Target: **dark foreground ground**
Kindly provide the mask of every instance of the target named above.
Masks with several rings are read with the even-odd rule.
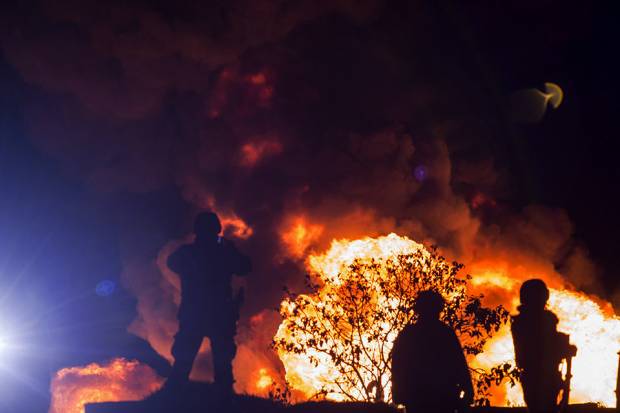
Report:
[[[313,402],[289,406],[285,406],[266,399],[244,396],[237,396],[231,401],[220,400],[209,385],[201,384],[193,384],[189,390],[163,396],[158,394],[144,401],[132,402],[102,403],[87,405],[85,413],[204,413],[208,412],[257,413],[349,413],[357,412],[366,413],[396,413],[397,410],[387,405],[356,403]],[[615,412],[617,409],[609,409],[599,408],[595,405],[571,405],[567,412],[576,413],[603,412]],[[512,412],[517,413],[526,412],[525,408],[478,408],[472,409],[472,413],[491,413]]]

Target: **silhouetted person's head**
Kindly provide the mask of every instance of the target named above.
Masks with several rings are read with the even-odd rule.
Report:
[[[216,214],[212,212],[201,212],[196,218],[194,224],[194,231],[196,235],[196,241],[202,241],[215,240],[218,236],[222,229],[220,220]]]
[[[520,300],[523,307],[534,309],[544,309],[549,298],[549,291],[544,281],[537,279],[530,279],[523,283],[520,289]]]
[[[438,319],[445,306],[445,301],[441,294],[435,291],[429,290],[419,292],[414,305],[414,310],[418,315],[420,319]]]

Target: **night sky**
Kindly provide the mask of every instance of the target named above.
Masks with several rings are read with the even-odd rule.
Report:
[[[617,251],[620,247],[618,114],[617,14],[609,2],[570,2],[552,1],[480,2],[465,7],[461,2],[285,1],[237,1],[195,5],[191,2],[114,2],[98,7],[95,2],[25,2],[0,12],[0,326],[19,336],[20,348],[8,357],[0,353],[0,411],[46,411],[50,375],[59,368],[122,355],[138,355],[155,367],[164,362],[144,341],[124,331],[136,316],[137,291],[147,290],[161,276],[153,262],[167,242],[186,236],[194,214],[215,199],[216,209],[237,214],[253,228],[255,236],[238,242],[255,260],[256,275],[248,279],[245,318],[278,304],[285,283],[300,284],[298,261],[279,257],[278,231],[289,212],[302,212],[329,227],[324,236],[352,236],[396,231],[434,241],[459,258],[471,256],[469,212],[483,228],[515,228],[522,222],[562,233],[561,241],[540,241],[541,252],[576,286],[618,303]],[[563,104],[535,124],[514,123],[508,98],[520,89],[542,88],[545,81],[559,84],[566,95]],[[246,143],[269,142],[258,165],[239,157],[239,149]],[[172,299],[159,291],[142,298],[162,310],[162,319],[174,314]],[[110,296],[97,295],[96,286],[105,279],[117,285]],[[428,183],[419,183],[413,172],[419,165],[429,172]],[[465,223],[453,226],[444,222],[452,216]],[[476,198],[485,200],[480,208],[470,207]]]

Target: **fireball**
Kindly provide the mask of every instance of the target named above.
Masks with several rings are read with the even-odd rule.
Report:
[[[560,319],[558,330],[570,335],[571,342],[578,347],[578,352],[573,361],[570,403],[594,402],[606,406],[614,406],[617,369],[617,353],[620,341],[620,319],[614,314],[610,304],[572,289],[569,284],[563,289],[551,288],[549,307]],[[322,254],[309,255],[306,261],[308,271],[319,276],[323,284],[316,296],[302,295],[304,300],[321,300],[322,290],[342,284],[347,276],[347,268],[357,259],[369,259],[382,260],[425,249],[421,244],[395,234],[384,237],[334,241],[328,251]],[[312,351],[301,353],[288,352],[278,348],[278,354],[285,367],[287,381],[292,388],[310,398],[320,394],[327,384],[339,382],[338,372],[327,355]],[[504,307],[514,311],[518,302],[518,291],[522,280],[517,276],[511,277],[510,272],[498,264],[498,270],[487,270],[472,274],[469,284],[477,292],[492,292],[496,298],[498,289],[502,293]],[[486,369],[507,362],[514,365],[514,351],[509,325],[505,324],[500,330],[490,337],[481,353],[469,359],[470,367]],[[495,388],[491,402],[496,405],[524,405],[520,385],[512,386],[506,382]],[[355,398],[355,391],[350,389],[340,394],[326,394],[327,398],[338,401]],[[284,319],[276,335],[276,339],[288,336],[288,319]],[[288,317],[297,317],[293,302],[286,301],[282,304]],[[389,343],[383,343],[388,353],[396,334],[391,334]],[[389,370],[381,380],[390,381]],[[554,278],[553,286],[559,283]]]

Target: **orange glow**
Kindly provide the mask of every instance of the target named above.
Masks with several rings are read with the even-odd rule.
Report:
[[[499,262],[485,262],[484,269],[472,265],[472,278],[469,287],[476,293],[483,293],[487,298],[503,305],[514,314],[518,303],[518,291],[524,277],[535,277],[547,279],[551,293],[549,307],[560,319],[559,330],[570,335],[571,342],[578,347],[578,354],[573,360],[573,374],[570,403],[596,402],[608,407],[614,406],[618,358],[616,353],[620,348],[620,319],[614,314],[610,304],[562,285],[556,273],[548,275],[532,273],[526,268],[511,269]],[[354,240],[334,240],[326,253],[309,256],[306,261],[309,272],[326,281],[328,275],[335,278],[335,282],[345,279],[348,266],[357,258],[368,258],[383,259],[420,250],[425,251],[423,246],[405,237],[392,234],[387,236]],[[287,380],[293,389],[309,398],[316,394],[328,383],[333,383],[338,373],[328,356],[319,353],[293,354],[279,350],[278,354],[285,368]],[[483,353],[469,359],[470,367],[488,368],[498,364],[514,360],[514,351],[509,326],[505,326],[486,343]],[[508,383],[503,383],[493,391],[492,405],[523,405],[523,398],[520,386],[510,387]],[[296,242],[305,238],[306,225],[290,226],[286,245],[302,257],[305,250],[303,242]],[[276,337],[288,337],[287,323],[285,318],[276,333]],[[322,291],[332,286],[324,285],[315,296],[305,295],[308,300],[321,300]],[[333,394],[326,397],[337,401],[346,400],[341,394]],[[390,351],[397,333],[394,333],[384,351]],[[310,356],[320,361],[318,367],[311,364]],[[389,381],[389,373],[386,373],[385,382]],[[287,311],[290,318],[294,311]],[[285,301],[282,305],[294,305]],[[383,297],[389,302],[390,297]]]
[[[256,387],[260,390],[264,390],[268,388],[274,384],[274,380],[272,378],[268,373],[268,371],[266,368],[262,368],[260,369],[259,370],[259,377],[257,381],[256,382]]]
[[[282,150],[282,145],[276,140],[270,139],[272,140],[265,140],[245,143],[240,150],[240,162],[241,166],[248,168],[254,167],[261,161],[267,157],[280,153]]]
[[[248,76],[248,80],[253,84],[256,85],[264,85],[267,81],[267,79],[264,73],[260,72],[259,73],[253,74]]]
[[[265,104],[269,102],[269,100],[273,97],[274,91],[272,87],[264,87],[260,89],[259,96],[260,100]]]
[[[608,303],[602,304],[597,300],[577,291],[550,288],[549,308],[561,319],[557,329],[570,335],[571,342],[578,347],[578,354],[573,360],[570,403],[596,402],[608,407],[614,406],[618,359],[617,352],[620,348],[620,319],[616,316]],[[484,352],[471,361],[472,367],[486,367],[501,362],[514,361],[514,350],[509,328],[504,328],[488,342]],[[518,289],[521,285],[502,271],[488,272],[479,275],[473,274],[472,283],[479,285],[492,285],[503,290],[508,298],[506,307],[514,310],[518,303]],[[498,394],[497,404],[523,405],[523,395],[519,386],[512,388],[507,384],[503,384]]]
[[[471,207],[474,209],[478,209],[484,206],[496,207],[496,201],[487,195],[481,192],[477,192],[471,200]]]
[[[52,379],[51,388],[51,404],[49,413],[83,413],[85,404],[97,402],[126,401],[142,400],[159,389],[164,380],[160,377],[149,367],[137,361],[117,358],[104,365],[93,363],[86,366],[64,368],[58,371]]]
[[[216,206],[216,201],[214,197],[208,194],[204,203],[205,208],[209,209],[217,214],[222,225],[222,235],[227,236],[232,236],[241,239],[247,239],[253,235],[253,228],[249,225],[233,211],[223,209]]]
[[[304,297],[310,300],[321,302],[323,293],[330,288],[339,286],[330,283],[330,278],[336,282],[346,279],[349,265],[359,258],[374,258],[378,260],[421,250],[426,251],[423,246],[405,237],[400,237],[395,234],[376,238],[366,238],[352,241],[346,240],[334,240],[328,251],[322,254],[308,256],[308,271],[323,280],[324,285],[317,295],[305,295]],[[311,350],[306,354],[289,353],[279,349],[278,354],[285,367],[287,381],[293,389],[298,391],[310,398],[319,393],[321,389],[334,383],[339,374],[330,357],[326,354]],[[367,347],[370,354],[382,354],[387,359],[397,334],[395,330],[389,337],[390,342],[383,346],[379,343],[374,343],[367,337],[363,340],[368,342]],[[286,318],[280,326],[276,335],[276,339],[290,335]],[[390,393],[390,373],[385,373],[381,378],[381,383],[387,383],[386,396]],[[370,375],[372,371],[371,367],[369,371],[360,370],[365,383],[370,383],[373,379]],[[330,393],[326,398],[336,401],[342,401],[346,400],[342,394]],[[291,306],[288,312],[292,317],[294,303],[283,302],[283,306]],[[347,388],[348,393],[360,396],[359,389]],[[311,358],[319,360],[319,366],[312,365]],[[385,305],[389,305],[390,297],[380,297],[385,301]],[[347,348],[344,344],[337,347]],[[383,277],[388,273],[382,272]]]
[[[263,72],[259,72],[245,76],[244,79],[251,87],[250,94],[256,98],[258,105],[264,107],[269,105],[274,93],[272,74]]]
[[[292,219],[290,219],[281,235],[281,239],[287,250],[294,258],[299,258],[303,257],[306,251],[321,235],[324,229],[322,225],[308,223],[306,218],[303,216],[299,216]]]

